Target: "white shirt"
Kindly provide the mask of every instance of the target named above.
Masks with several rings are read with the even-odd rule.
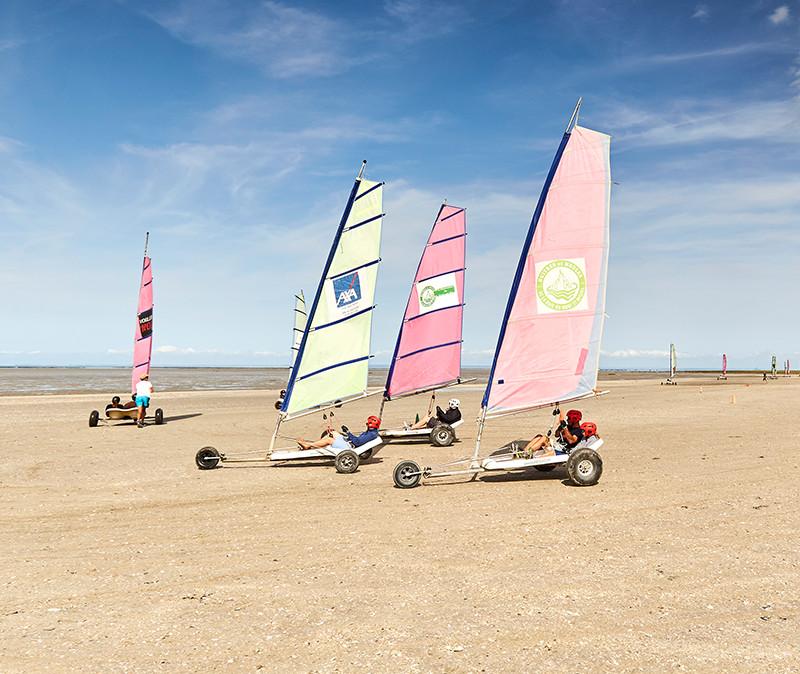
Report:
[[[151,397],[153,389],[152,385],[149,381],[145,380],[140,380],[136,385],[136,396]]]

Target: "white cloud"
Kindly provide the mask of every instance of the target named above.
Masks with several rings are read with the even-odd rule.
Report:
[[[774,25],[779,25],[786,22],[789,18],[790,14],[789,6],[783,5],[776,8],[769,16],[769,21]]]
[[[24,44],[24,41],[20,39],[5,38],[0,40],[0,52],[3,51],[14,49]]]
[[[696,7],[694,12],[691,17],[694,19],[707,19],[710,15],[708,6],[704,4],[701,4]]]
[[[622,350],[606,351],[601,349],[601,356],[609,358],[639,358],[662,357],[669,357],[669,350],[647,349],[620,349]],[[686,354],[677,354],[681,356]]]

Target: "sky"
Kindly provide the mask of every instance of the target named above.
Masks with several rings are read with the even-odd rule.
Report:
[[[576,0],[492,3],[401,0],[367,3],[194,0],[4,0],[0,13],[0,365],[126,365],[130,360],[144,233],[149,230],[155,282],[155,365],[284,365],[289,361],[293,292],[313,293],[359,164],[367,158],[367,178],[386,181],[383,244],[373,341],[376,365],[388,362],[422,247],[442,200],[467,208],[468,244],[464,352],[465,365],[489,365],[511,280],[541,186],[576,100],[583,96],[580,123],[612,135],[611,247],[602,367],[664,368],[670,342],[675,342],[683,367],[717,367],[724,350],[731,368],[767,368],[771,353],[800,363],[800,25],[800,0],[679,2]]]

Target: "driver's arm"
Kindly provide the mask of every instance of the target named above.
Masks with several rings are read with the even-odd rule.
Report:
[[[577,436],[571,433],[568,426],[562,427],[561,437],[570,444],[574,444],[577,440]]]

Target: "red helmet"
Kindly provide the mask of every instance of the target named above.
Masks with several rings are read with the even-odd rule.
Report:
[[[577,410],[573,409],[566,412],[566,418],[569,424],[574,425],[581,421],[582,417],[582,413]]]
[[[584,437],[587,438],[597,435],[597,427],[595,423],[591,422],[584,422],[581,426],[581,428],[584,432]]]
[[[368,417],[366,424],[368,429],[379,429],[381,424],[381,419],[376,416],[372,415]]]

